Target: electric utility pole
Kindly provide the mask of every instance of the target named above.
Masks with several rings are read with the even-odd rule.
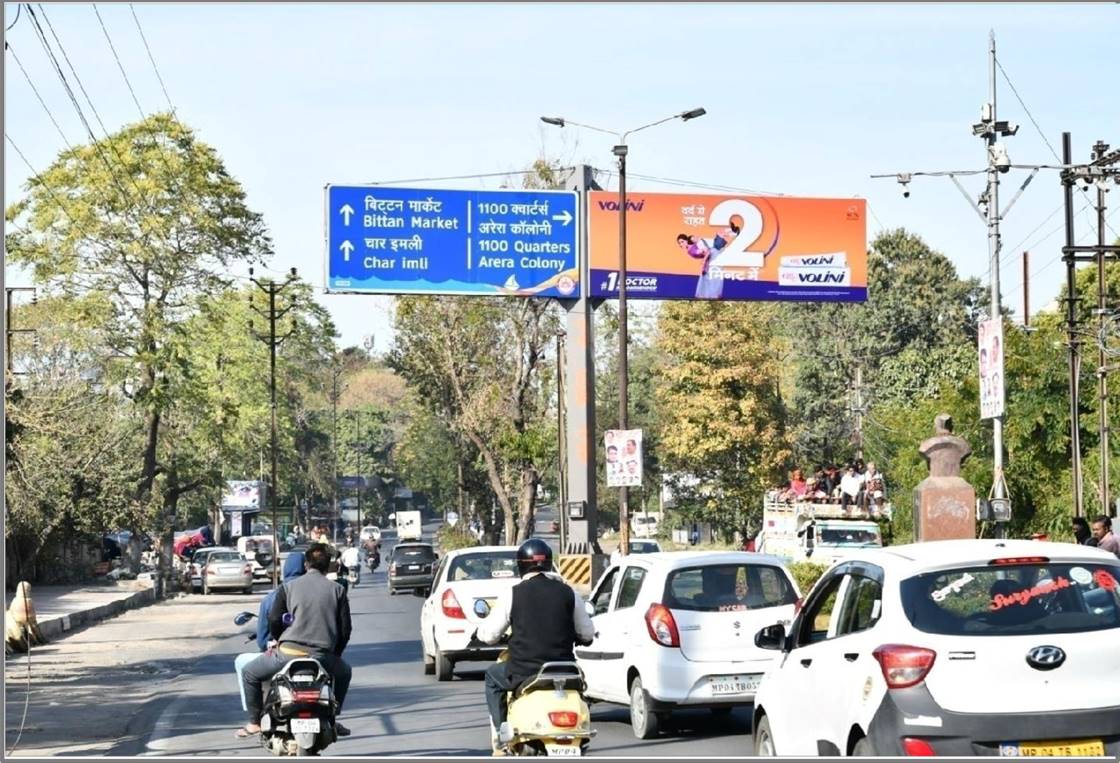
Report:
[[[280,579],[279,568],[279,546],[277,504],[278,481],[277,474],[277,453],[278,443],[276,388],[276,353],[278,348],[294,331],[294,327],[282,336],[276,334],[276,323],[295,306],[293,302],[283,309],[277,309],[277,297],[296,281],[296,268],[293,267],[283,283],[279,284],[270,279],[263,282],[253,277],[253,268],[249,270],[250,280],[260,288],[268,297],[267,311],[258,309],[250,297],[250,308],[269,322],[269,332],[266,336],[253,331],[253,324],[250,320],[249,328],[255,337],[269,346],[270,356],[271,468],[269,484],[269,496],[272,520],[273,552],[273,588],[278,588]]]

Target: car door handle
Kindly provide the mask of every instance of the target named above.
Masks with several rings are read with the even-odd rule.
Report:
[[[810,658],[805,658],[807,659],[802,659],[800,660],[800,664],[804,667],[808,667],[812,664],[812,659]]]
[[[858,659],[859,655],[858,653],[844,653],[844,659],[850,662],[854,662]]]

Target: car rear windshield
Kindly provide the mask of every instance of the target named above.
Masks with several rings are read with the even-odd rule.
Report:
[[[659,550],[657,544],[652,542],[631,542],[629,548],[631,553],[654,553]]]
[[[435,557],[434,550],[429,546],[406,546],[397,548],[394,553],[394,561],[401,560],[410,562],[423,561],[432,561]]]
[[[798,598],[783,569],[771,565],[749,564],[722,564],[685,568],[673,571],[667,580],[665,594],[665,604],[672,609],[713,612],[718,611],[741,611],[793,604]]]
[[[859,547],[870,546],[881,546],[881,536],[877,531],[869,529],[857,529],[822,527],[819,534],[819,541],[823,544],[839,546],[855,546]]]
[[[239,562],[241,561],[241,557],[238,553],[232,552],[218,552],[210,554],[206,558],[207,563],[222,563]]]
[[[1120,565],[1108,562],[1039,562],[1034,563],[970,566],[922,574],[901,582],[901,595],[905,613],[914,627],[928,633],[950,635],[1035,635],[1102,630],[1120,627],[1120,593],[1116,590],[1120,576]]]
[[[470,554],[456,557],[450,564],[447,578],[449,582],[468,580],[486,580],[494,578],[512,578],[517,576],[516,551]]]

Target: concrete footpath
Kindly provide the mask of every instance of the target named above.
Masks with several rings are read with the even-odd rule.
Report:
[[[150,580],[119,581],[114,584],[95,584],[71,586],[31,585],[31,598],[41,632],[48,639],[76,628],[109,618],[128,610],[148,605],[156,601],[154,590]],[[15,596],[14,592],[6,592],[5,609],[10,606]]]

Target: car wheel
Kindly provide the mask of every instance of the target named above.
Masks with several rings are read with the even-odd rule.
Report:
[[[434,665],[434,671],[437,681],[448,681],[452,680],[453,668],[454,666],[453,661],[444,655],[437,644],[435,644]]]
[[[760,757],[772,757],[776,755],[770,724],[768,717],[764,715],[759,720],[757,727],[754,731],[754,755]]]
[[[631,723],[634,735],[638,738],[645,740],[653,738],[657,735],[659,726],[664,719],[665,714],[656,712],[653,708],[650,696],[644,689],[640,677],[636,677],[632,683],[630,696],[631,700],[630,707]]]
[[[876,754],[870,741],[867,737],[863,737],[857,741],[851,753],[853,757],[874,757]]]
[[[435,673],[436,667],[435,659],[425,651],[423,644],[421,641],[422,656],[423,660],[424,672],[425,675],[432,675]]]
[[[253,586],[251,583],[250,585],[243,589],[243,593],[247,595],[252,595],[253,593]]]

